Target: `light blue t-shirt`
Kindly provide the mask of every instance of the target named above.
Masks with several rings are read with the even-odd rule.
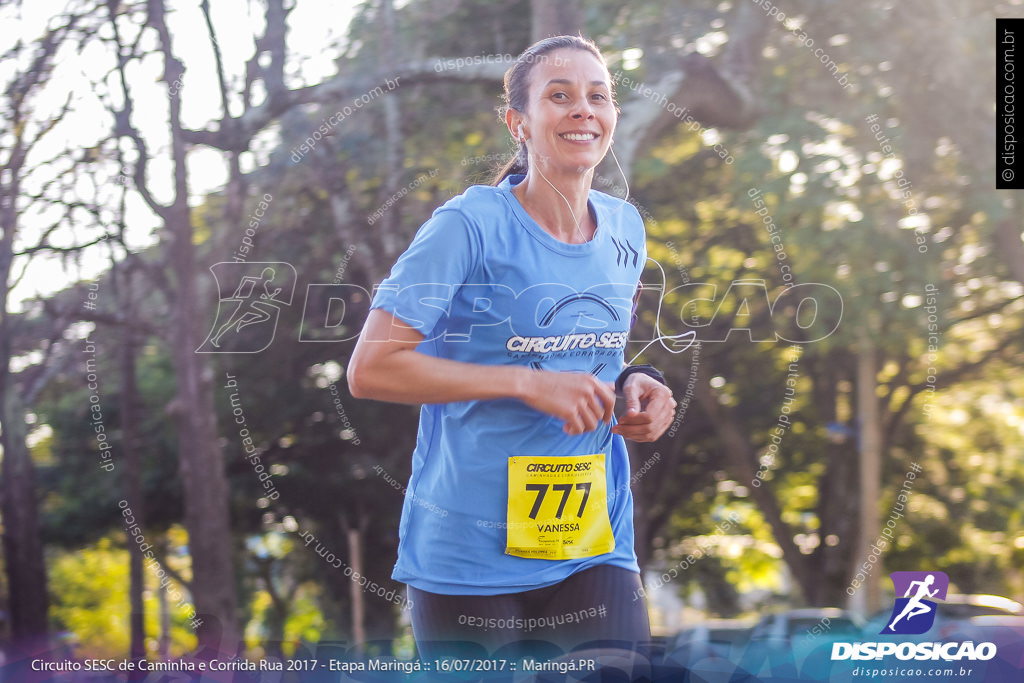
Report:
[[[423,405],[400,527],[400,547],[392,578],[426,591],[443,594],[497,594],[524,591],[557,583],[579,570],[605,563],[639,572],[634,549],[629,464],[624,440],[603,423],[593,432],[573,436],[563,433],[564,422],[513,399]],[[497,187],[475,185],[437,209],[420,230],[373,297],[372,307],[387,311],[425,335],[418,352],[469,363],[526,366],[545,370],[593,373],[603,381],[614,382],[622,368],[634,297],[646,259],[644,223],[632,204],[593,190],[588,201],[599,226],[591,242],[569,245],[553,238],[530,217],[510,190],[523,176],[510,176]],[[505,554],[509,456],[570,456],[606,453],[607,504],[616,546],[612,552],[568,561],[525,558]]]

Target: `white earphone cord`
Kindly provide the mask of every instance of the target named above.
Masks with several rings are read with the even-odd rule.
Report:
[[[543,173],[540,169],[539,164],[535,164],[534,167],[544,180],[556,191],[566,204],[575,224],[582,243],[586,243],[587,240],[581,229],[580,221],[576,216],[570,204],[567,199],[558,189]],[[526,137],[524,133],[522,124],[519,124],[518,131],[525,147]],[[528,158],[530,154],[529,146],[526,145]]]
[[[661,332],[660,319],[664,298],[664,294],[667,287],[667,276],[663,267],[656,259],[648,256],[646,260],[655,262],[662,276],[662,282],[661,293],[656,314],[655,327],[656,337],[646,344],[626,365],[630,365],[652,345],[658,341],[668,353],[677,354],[686,351],[695,341],[696,332],[692,330],[676,335],[666,335]],[[568,209],[576,224],[577,230],[583,242],[587,241],[581,229],[579,221],[576,217],[568,200],[551,181],[547,179],[536,163],[534,167],[545,181],[556,191],[566,204]],[[609,218],[624,207],[628,202],[629,191],[628,180],[611,146],[609,146],[609,150],[623,179],[625,187],[625,193],[618,208],[609,214]],[[681,348],[671,348],[666,344],[665,339],[675,341],[674,346],[678,347],[683,337],[690,337],[690,342]],[[526,138],[521,123],[518,130],[525,146]],[[531,154],[528,145],[526,154]],[[643,290],[643,283],[639,285]]]

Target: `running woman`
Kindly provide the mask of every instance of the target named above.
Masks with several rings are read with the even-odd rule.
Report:
[[[564,36],[544,39],[525,50],[505,75],[505,123],[518,145],[517,155],[498,175],[495,186],[473,186],[435,211],[379,288],[346,372],[353,396],[422,406],[417,442],[400,525],[400,543],[393,578],[408,585],[414,633],[421,654],[489,651],[523,640],[549,642],[566,649],[599,640],[634,646],[651,638],[646,603],[633,599],[641,585],[634,545],[629,464],[624,438],[646,443],[658,439],[670,425],[676,404],[661,375],[649,366],[626,366],[623,357],[646,255],[644,223],[633,205],[590,188],[595,168],[610,149],[618,115],[609,72],[595,44],[579,37]],[[613,411],[617,391],[625,398],[625,412],[617,420]],[[458,650],[453,643],[472,644],[476,650]]]

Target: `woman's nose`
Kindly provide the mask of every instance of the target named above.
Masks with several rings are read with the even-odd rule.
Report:
[[[584,100],[574,108],[575,109],[571,115],[572,118],[579,120],[584,119],[589,120],[594,118],[594,110],[589,101]]]

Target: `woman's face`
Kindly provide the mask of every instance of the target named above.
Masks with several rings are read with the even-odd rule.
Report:
[[[602,63],[588,51],[574,49],[559,49],[541,56],[530,71],[527,106],[522,121],[532,164],[538,164],[544,169],[582,173],[594,168],[608,152],[617,120],[617,112],[612,97],[609,73]]]

